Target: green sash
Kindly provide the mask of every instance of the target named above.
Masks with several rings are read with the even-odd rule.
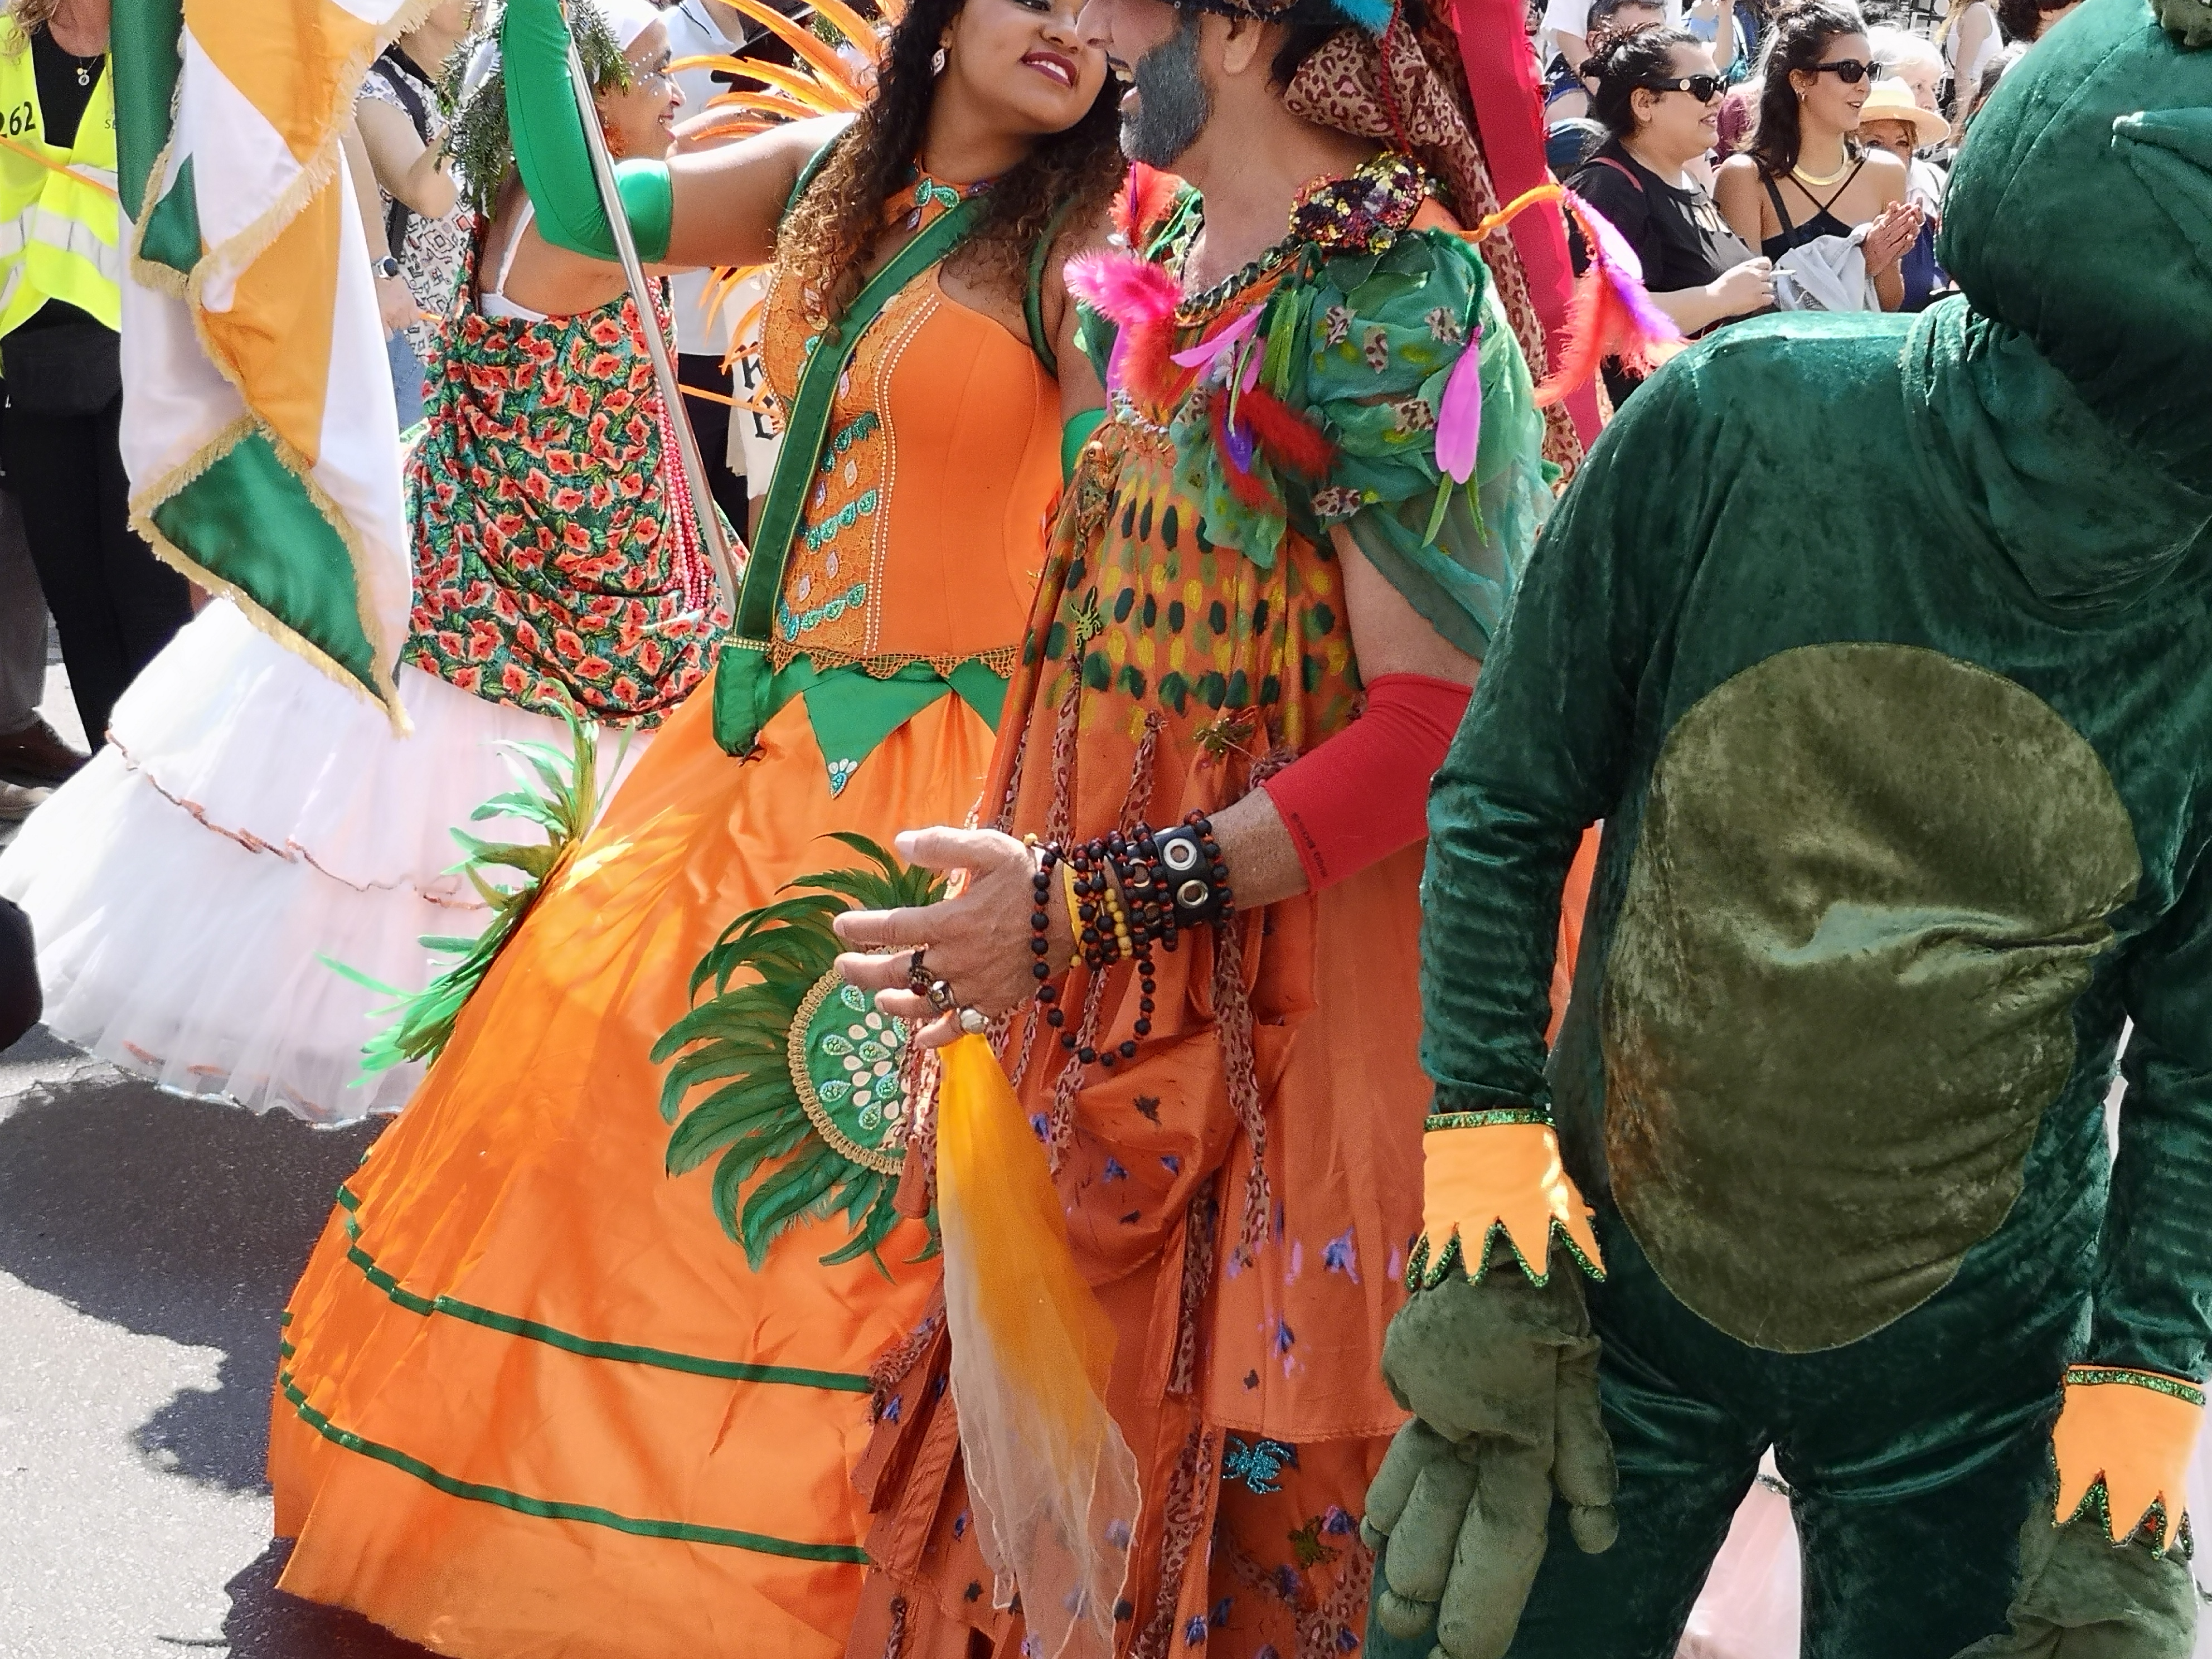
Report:
[[[777,708],[768,654],[777,599],[781,592],[788,557],[825,441],[839,381],[866,329],[907,283],[942,260],[974,227],[985,204],[982,198],[970,195],[932,222],[864,285],[848,309],[814,340],[787,416],[786,430],[741,584],[732,634],[720,649],[714,686],[714,720],[716,741],[727,753],[742,756],[753,749],[760,729]]]

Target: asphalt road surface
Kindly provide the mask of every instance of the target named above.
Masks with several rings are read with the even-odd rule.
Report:
[[[334,1189],[374,1136],[373,1127],[337,1132],[162,1095],[37,1031],[0,1055],[0,1659],[422,1659],[423,1652],[358,1618],[286,1597],[273,1588],[282,1562],[264,1470],[279,1312],[330,1208]]]

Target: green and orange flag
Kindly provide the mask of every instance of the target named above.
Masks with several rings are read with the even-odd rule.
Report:
[[[228,595],[269,633],[338,679],[357,684],[406,727],[392,680],[410,609],[410,580],[401,500],[399,448],[384,340],[362,231],[347,185],[340,138],[368,64],[428,6],[415,0],[116,0],[112,27],[119,191],[132,255],[123,288],[124,458],[132,482],[132,522],[165,558],[199,584]]]

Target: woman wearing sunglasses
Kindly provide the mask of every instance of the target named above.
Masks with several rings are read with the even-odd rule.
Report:
[[[1617,228],[1641,259],[1647,289],[1686,336],[1695,336],[1728,320],[1765,309],[1771,303],[1772,265],[1729,228],[1692,168],[1716,143],[1725,79],[1717,72],[1711,47],[1684,29],[1649,25],[1607,42],[1584,65],[1593,86],[1591,112],[1610,136],[1569,183]],[[1607,387],[1617,405],[1638,383],[1613,361],[1604,368]],[[1578,241],[1574,250],[1578,268],[1587,258]]]
[[[1861,226],[1869,227],[1859,247],[1881,309],[1897,310],[1905,296],[1899,260],[1918,235],[1921,215],[1906,199],[1907,173],[1894,156],[1863,147],[1856,137],[1861,112],[1877,72],[1863,21],[1856,9],[1826,0],[1806,0],[1777,15],[1763,72],[1756,127],[1747,150],[1723,164],[1714,190],[1719,210],[1736,234],[1776,260],[1824,237],[1849,238]]]

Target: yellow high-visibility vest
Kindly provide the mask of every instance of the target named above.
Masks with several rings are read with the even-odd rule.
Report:
[[[52,298],[78,307],[112,328],[120,328],[120,283],[124,270],[124,222],[116,195],[117,162],[112,64],[104,64],[70,149],[46,143],[30,48],[10,25],[3,32],[17,49],[0,49],[0,337],[12,331]]]

